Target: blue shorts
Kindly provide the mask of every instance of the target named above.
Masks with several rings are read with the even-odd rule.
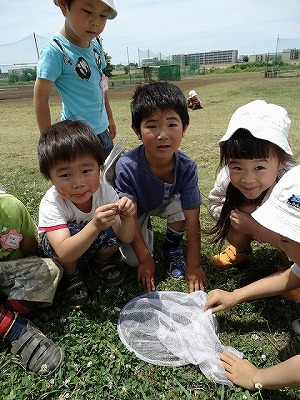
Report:
[[[111,227],[107,229],[102,231],[101,231],[97,237],[86,252],[79,258],[85,260],[89,260],[95,257],[97,251],[101,249],[105,249],[114,246],[120,247],[121,243],[115,234]],[[42,238],[41,245],[43,253],[48,257],[56,259],[57,255],[51,245],[47,237],[47,234],[45,233]],[[70,231],[71,236],[73,236],[83,229],[84,225],[77,224],[72,222],[67,225]]]

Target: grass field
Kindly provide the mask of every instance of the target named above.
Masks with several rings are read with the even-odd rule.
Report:
[[[125,269],[126,283],[118,289],[104,289],[87,268],[86,275],[93,302],[80,312],[71,312],[61,307],[58,301],[49,309],[35,312],[31,317],[41,330],[64,348],[66,354],[65,363],[58,374],[49,378],[42,378],[24,370],[16,357],[12,357],[6,345],[0,345],[0,361],[1,367],[0,398],[4,400],[53,400],[75,399],[86,400],[199,399],[203,400],[228,399],[256,399],[295,400],[300,398],[300,389],[290,389],[252,393],[237,387],[217,385],[205,378],[197,367],[192,365],[174,368],[156,366],[143,362],[127,351],[119,339],[116,324],[120,310],[131,298],[143,292],[143,288],[136,284],[133,271]],[[226,129],[230,117],[236,108],[250,101],[258,98],[284,106],[288,111],[292,122],[290,141],[298,164],[300,160],[300,125],[299,106],[300,102],[299,77],[265,79],[260,72],[206,76],[195,79],[187,78],[175,83],[187,94],[190,89],[195,89],[206,107],[190,113],[190,125],[180,148],[197,162],[199,170],[199,182],[203,200],[201,223],[206,227],[212,224],[207,211],[207,196],[213,184],[218,164],[219,151],[218,142]],[[260,367],[272,365],[298,353],[300,348],[298,341],[292,336],[289,325],[292,320],[300,316],[300,309],[297,304],[285,302],[278,297],[244,303],[232,310],[218,314],[222,343],[236,348],[244,353],[246,357]],[[36,148],[39,135],[37,130],[31,98],[0,99],[1,124],[0,129],[0,183],[11,193],[23,201],[36,222],[40,198],[50,185],[40,175],[37,164]],[[209,259],[216,251],[203,236],[202,253],[202,263],[208,278],[208,290],[219,287],[229,291],[274,272],[279,252],[268,245],[255,245],[254,256],[246,267],[219,272],[211,266]],[[140,143],[130,128],[129,104],[134,85],[117,89],[111,89],[109,93],[118,131],[118,138],[125,138],[127,150]],[[168,278],[162,266],[159,245],[155,255],[157,263],[157,289],[189,291],[185,282],[175,282]],[[58,96],[53,95],[51,104],[53,121],[59,121],[60,103]],[[154,220],[154,228],[158,245],[162,240],[166,226],[158,220]]]

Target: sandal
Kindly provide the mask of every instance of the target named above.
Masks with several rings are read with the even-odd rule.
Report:
[[[59,291],[63,294],[64,298],[64,302],[68,307],[72,309],[77,310],[81,309],[83,306],[89,302],[89,297],[88,290],[82,278],[81,274],[77,271],[78,272],[71,277],[65,277],[63,276],[59,287]]]
[[[212,257],[211,261],[215,267],[222,269],[227,269],[237,265],[248,261],[249,257],[252,253],[251,249],[247,254],[243,254],[238,251],[234,246],[230,245],[222,252]]]
[[[57,371],[63,361],[64,353],[62,349],[48,338],[29,320],[25,329],[19,338],[12,342],[11,354],[18,355],[21,357],[23,363],[30,371],[35,372],[41,375],[49,375]]]
[[[114,264],[110,264],[109,261],[105,262],[102,261],[98,259],[94,259],[93,264],[94,270],[96,273],[102,280],[107,286],[117,286],[124,282],[124,276],[118,267]]]

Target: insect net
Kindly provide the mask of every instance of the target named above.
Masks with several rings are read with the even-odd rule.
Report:
[[[198,365],[202,373],[209,379],[217,383],[230,385],[231,383],[226,377],[225,371],[219,359],[218,354],[225,351],[230,351],[242,359],[243,355],[232,347],[226,347],[221,344],[218,335],[218,324],[216,316],[212,314],[211,310],[203,311],[207,296],[204,292],[199,291],[189,294],[181,292],[155,291],[149,294],[143,294],[133,299],[126,304],[121,311],[118,320],[117,327],[120,338],[128,350],[134,352],[136,356],[146,362],[163,366],[181,366],[189,364]]]

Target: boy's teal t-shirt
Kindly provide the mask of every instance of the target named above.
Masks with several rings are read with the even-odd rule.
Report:
[[[85,121],[91,126],[96,134],[104,132],[109,126],[108,118],[105,106],[105,100],[103,88],[105,81],[102,70],[106,67],[106,62],[100,40],[93,39],[90,44],[89,48],[83,48],[76,46],[59,33],[56,33],[53,37],[42,49],[37,68],[37,77],[51,81],[54,83],[62,99],[62,103],[61,120],[71,119]]]

